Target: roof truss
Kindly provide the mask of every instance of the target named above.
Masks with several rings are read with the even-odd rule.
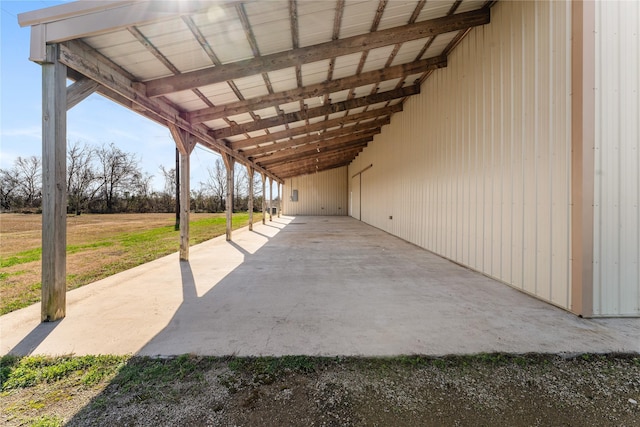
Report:
[[[439,68],[447,67],[447,56],[471,28],[489,23],[491,2],[453,0],[394,2],[386,0],[317,2],[302,0],[275,0],[271,2],[139,1],[71,3],[20,16],[21,25],[32,25],[32,59],[37,60],[46,43],[60,43],[60,62],[68,66],[68,77],[76,82],[67,88],[67,108],[71,108],[94,91],[170,128],[172,132],[226,155],[278,181],[291,176],[324,170],[348,164],[402,108],[406,99],[420,92],[420,83]]]

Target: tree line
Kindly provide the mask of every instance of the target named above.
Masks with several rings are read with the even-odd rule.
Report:
[[[67,212],[72,213],[117,213],[176,212],[176,169],[159,165],[159,171],[164,181],[164,188],[159,191],[152,188],[153,175],[143,171],[140,164],[141,160],[136,154],[124,151],[112,143],[94,147],[84,143],[68,143],[67,154]],[[42,203],[42,160],[39,156],[17,157],[11,168],[0,168],[0,210],[7,212],[40,212]],[[225,210],[227,189],[226,170],[219,157],[207,170],[206,180],[191,191],[191,208],[197,212],[221,212]],[[234,210],[248,210],[248,200],[249,176],[244,166],[236,165],[234,172]],[[262,206],[262,185],[260,175],[254,174],[254,209],[260,210]]]

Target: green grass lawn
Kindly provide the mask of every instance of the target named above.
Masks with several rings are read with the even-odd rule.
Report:
[[[172,219],[168,215],[164,225],[139,230],[140,226],[133,224],[128,227],[121,227],[119,231],[109,232],[110,225],[94,224],[83,233],[81,242],[68,241],[67,250],[67,290],[73,289],[175,252],[179,249],[179,231],[175,229]],[[40,269],[41,247],[33,247],[17,252],[11,252],[12,239],[20,239],[19,234],[6,233],[3,237],[3,253],[0,259],[0,266],[3,270],[0,274],[0,314],[4,314],[40,301],[41,295]],[[208,216],[190,221],[190,246],[226,234],[226,214],[213,214]],[[233,214],[233,229],[242,228],[248,224],[248,212]],[[254,213],[254,223],[261,221],[262,213]],[[113,218],[105,214],[105,223]]]

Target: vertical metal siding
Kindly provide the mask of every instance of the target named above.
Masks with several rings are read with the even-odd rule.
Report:
[[[570,4],[565,2],[500,2],[492,7],[492,24],[473,29],[450,56],[448,67],[437,71],[424,83],[421,95],[408,99],[403,112],[394,116],[391,123],[350,165],[349,173],[353,174],[371,162],[375,166],[364,175],[362,183],[362,220],[448,258],[489,275],[552,303],[568,309],[570,300],[569,254],[570,186]]]
[[[596,2],[596,126],[594,240],[594,315],[604,316],[615,315],[640,315],[640,175],[639,123],[640,119],[640,42],[638,33],[640,28],[640,3],[629,2]]]
[[[283,192],[283,214],[288,215],[347,215],[349,198],[348,191],[347,166],[312,174],[286,179]],[[294,189],[298,190],[298,202],[291,201],[291,196]]]

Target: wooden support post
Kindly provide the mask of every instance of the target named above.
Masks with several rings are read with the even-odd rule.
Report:
[[[277,194],[278,204],[277,217],[280,218],[281,214],[282,205],[281,194],[280,187],[281,189],[281,183],[278,182],[277,185]]]
[[[272,192],[273,182],[273,178],[270,177],[269,180],[269,221],[272,221]]]
[[[253,229],[253,213],[254,191],[254,178],[253,180],[255,170],[251,165],[247,165],[248,178],[249,184],[248,206],[249,224],[249,230],[252,231]]]
[[[42,212],[42,285],[41,320],[45,322],[54,321],[64,318],[66,314],[66,126],[67,96],[66,81],[67,71],[65,66],[58,62],[58,44],[46,46],[46,62],[42,64],[42,185],[43,192]]]
[[[264,173],[261,173],[262,183],[262,211],[263,215],[262,218],[262,223],[266,225],[266,218],[267,214],[266,209],[266,177]]]
[[[189,245],[190,197],[190,153],[184,153],[180,152],[180,191],[179,204],[180,214],[179,218],[180,240],[180,261],[189,261]]]
[[[190,155],[196,144],[195,139],[185,131],[173,125],[169,125],[170,131],[175,141],[178,155],[179,152],[179,161],[176,165],[179,170],[179,175],[175,176],[180,182],[178,202],[179,202],[179,219],[180,241],[180,261],[189,261],[189,227],[190,205]]]
[[[222,153],[222,157],[225,164],[226,169],[227,183],[226,206],[226,240],[231,242],[232,238],[232,224],[233,204],[234,182],[234,158],[228,154]]]

